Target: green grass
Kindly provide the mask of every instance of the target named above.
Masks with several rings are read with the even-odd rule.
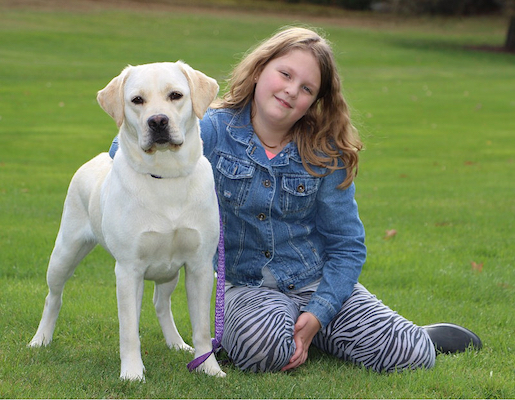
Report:
[[[302,15],[219,12],[148,10],[104,10],[99,6],[92,11],[0,9],[0,328],[0,398],[515,398],[515,319],[512,312],[515,301],[515,55],[471,51],[466,45],[502,45],[504,21],[494,18],[385,21],[360,14],[314,20]],[[382,375],[339,361],[313,350],[306,365],[291,373],[252,375],[226,365],[227,378],[223,380],[186,372],[189,354],[167,350],[152,305],[152,284],[146,286],[141,323],[142,351],[147,371],[145,384],[119,381],[118,329],[113,262],[104,250],[96,249],[80,266],[66,287],[63,306],[51,347],[33,350],[26,347],[38,325],[46,292],[45,271],[58,227],[67,185],[76,168],[99,152],[107,150],[116,132],[114,123],[95,102],[96,93],[126,65],[181,59],[222,82],[243,51],[282,26],[297,22],[311,23],[325,29],[334,45],[347,98],[366,145],[356,183],[360,214],[366,227],[369,256],[360,281],[393,309],[418,324],[446,321],[462,324],[480,334],[485,348],[480,352],[438,357],[435,369]],[[173,297],[176,322],[186,341],[191,343],[191,330],[185,306],[184,286],[180,285]],[[387,229],[396,229],[397,235],[386,241],[384,237]],[[482,273],[472,269],[471,262],[483,263]]]

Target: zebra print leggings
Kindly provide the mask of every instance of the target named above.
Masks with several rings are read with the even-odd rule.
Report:
[[[329,325],[317,333],[312,342],[318,348],[341,359],[353,362],[379,372],[387,372],[408,368],[412,369],[420,367],[430,368],[434,365],[436,353],[433,344],[424,329],[415,325],[387,307],[366,289],[361,284],[357,284],[351,296],[343,305],[340,311]],[[222,344],[232,362],[240,369],[254,372],[279,371],[283,366],[287,365],[295,350],[293,335],[295,322],[300,314],[300,308],[308,303],[312,291],[300,292],[287,295],[276,290],[263,287],[255,288],[230,286],[226,289],[225,324]]]

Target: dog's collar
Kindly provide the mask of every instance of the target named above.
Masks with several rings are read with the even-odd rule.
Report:
[[[151,174],[150,175],[151,177],[157,179],[162,179],[162,177],[160,176],[155,175]]]

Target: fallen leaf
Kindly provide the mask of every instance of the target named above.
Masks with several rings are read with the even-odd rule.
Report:
[[[396,236],[397,232],[395,229],[390,229],[392,230],[386,230],[385,232],[386,234],[383,239],[388,240]]]
[[[484,263],[477,263],[473,261],[471,262],[472,270],[479,272],[482,272],[483,267]]]
[[[443,222],[439,222],[435,223],[435,226],[439,227],[443,226],[447,226],[452,225],[451,223],[446,221],[441,221]]]
[[[497,286],[505,289],[509,289],[513,288],[513,285],[512,285],[505,283],[498,283]]]

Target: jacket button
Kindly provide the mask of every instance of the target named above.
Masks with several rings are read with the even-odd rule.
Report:
[[[267,179],[263,181],[263,186],[267,188],[271,187],[271,181]]]
[[[305,191],[305,186],[302,184],[301,184],[297,187],[297,191],[300,193],[304,193]]]
[[[263,213],[259,213],[261,214],[258,214],[257,218],[261,221],[264,221],[266,219],[266,215]]]
[[[288,287],[288,289],[292,290],[296,287],[295,286],[294,284],[290,284]]]
[[[269,251],[265,251],[264,254],[266,258],[270,258],[271,256],[271,252]]]

